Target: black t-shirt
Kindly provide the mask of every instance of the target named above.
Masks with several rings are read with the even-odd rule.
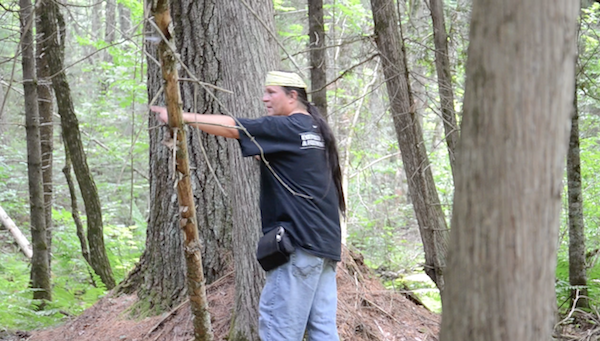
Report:
[[[335,185],[327,163],[324,142],[311,116],[297,113],[289,116],[268,116],[257,119],[237,119],[254,139],[253,141],[243,130],[239,130],[239,142],[244,156],[261,155],[261,148],[272,171],[261,161],[261,188],[260,203],[263,233],[267,233],[273,228],[282,225],[290,235],[295,246],[315,255],[339,261],[341,252],[341,233],[340,229],[338,197]]]

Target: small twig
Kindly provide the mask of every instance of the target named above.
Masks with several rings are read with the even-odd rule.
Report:
[[[17,58],[15,58],[13,62],[10,79],[10,83],[8,84],[6,94],[3,99],[2,104],[0,107],[0,118],[2,118],[5,105],[9,97],[11,88],[12,88],[14,75],[15,74],[16,64]],[[14,55],[18,55],[19,53],[20,48],[21,44],[17,44],[17,49]]]
[[[306,78],[304,74],[302,72],[299,65],[296,62],[292,56],[288,53],[286,49],[283,45],[279,40],[278,38],[267,25],[258,15],[248,4],[245,0],[240,0],[242,3],[255,17],[267,31],[292,62],[296,68],[303,78]]]
[[[176,162],[177,138],[178,128],[174,126],[173,131],[172,157],[173,163],[173,178],[175,178],[177,173]],[[174,182],[174,188],[176,188],[179,179],[177,178]]]
[[[213,287],[218,285],[233,274],[236,272],[233,270],[226,274],[221,277],[212,283],[206,286],[206,289],[207,291]]]
[[[370,61],[376,57],[379,56],[379,53],[375,53],[364,60],[356,64],[345,70],[337,77],[320,88],[318,89],[314,89],[308,93],[311,93],[318,92],[326,88],[330,85],[337,82],[337,81],[341,79],[347,74],[354,70],[356,68]]]
[[[227,194],[220,182],[214,169],[212,165],[208,160],[209,160],[206,150],[203,144],[199,133],[199,129],[194,129],[195,134],[196,134],[201,151],[211,174],[215,180],[217,185],[219,189],[226,198]]]
[[[402,326],[406,325],[402,323],[394,317],[389,313],[375,303],[371,301],[365,297],[362,298],[362,299],[371,306],[375,308],[381,312],[399,325]]]
[[[68,69],[88,59],[94,55],[107,49],[111,47],[116,46],[121,44],[130,39],[123,39],[119,41],[106,46],[101,48],[74,62],[69,65],[64,67],[59,71],[48,77],[48,79],[51,79],[62,73]]]
[[[114,155],[112,150],[100,141],[93,137],[87,132],[83,130],[80,131],[86,136],[91,139],[90,140],[94,142],[103,149],[107,151],[114,156],[118,158],[123,162],[127,162],[128,161],[119,156]],[[148,180],[148,176],[141,171],[136,168],[133,168],[133,170],[145,179]]]
[[[168,319],[172,316],[183,306],[190,301],[187,299],[181,303],[176,307],[173,309],[164,317],[147,332],[145,336],[146,338],[162,325]],[[160,336],[162,333],[158,335]]]
[[[181,78],[180,76],[179,81],[192,82],[204,85],[205,86],[210,87],[212,88],[226,93],[233,94],[233,91],[208,83],[199,81],[198,79],[194,78]]]

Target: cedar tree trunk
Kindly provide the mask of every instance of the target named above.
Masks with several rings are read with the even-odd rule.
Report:
[[[464,111],[457,165],[458,169],[453,210],[451,239],[449,251],[440,341],[462,341],[551,340],[556,306],[555,295],[555,275],[564,168],[573,102],[576,52],[576,29],[579,1],[549,0],[517,0],[497,1],[475,0],[473,5],[468,54]]]
[[[42,163],[39,124],[37,88],[33,33],[34,21],[34,13],[31,0],[20,0],[20,17],[23,81],[25,106],[28,165],[29,200],[30,206],[30,225],[32,237],[33,254],[31,261],[31,288],[36,289],[33,293],[34,299],[51,300],[51,293],[49,265],[49,254],[46,233],[43,187],[42,180]]]
[[[70,88],[66,75],[63,69],[64,51],[64,41],[59,42],[59,38],[64,39],[64,23],[56,2],[51,0],[39,0],[40,12],[40,27],[47,44],[45,50],[48,55],[48,63],[51,75],[53,74],[52,83],[57,102],[66,149],[68,149],[84,203],[87,216],[87,232],[90,254],[91,265],[95,273],[100,277],[106,288],[110,290],[115,286],[115,282],[105,248],[104,242],[101,206],[96,186],[89,169],[79,130],[79,125],[73,105]]]
[[[444,286],[444,277],[445,261],[448,238],[448,230],[444,215],[439,200],[423,139],[423,135],[418,116],[413,105],[412,95],[409,87],[407,66],[405,60],[403,44],[399,30],[397,15],[393,0],[371,0],[377,46],[380,51],[393,120],[405,170],[408,180],[408,185],[425,252],[425,271],[443,293]]]
[[[445,26],[444,9],[444,4],[443,0],[430,0],[430,8],[433,26],[433,30],[435,50],[435,59],[437,75],[438,87],[440,98],[441,109],[446,141],[453,178],[455,178],[456,158],[455,154],[459,136],[458,126],[456,120],[456,115],[454,105],[454,94],[452,86],[452,77],[448,49],[447,35]]]
[[[48,250],[51,251],[53,222],[52,221],[53,193],[53,140],[54,136],[53,115],[53,101],[52,86],[48,62],[48,56],[45,52],[46,48],[46,42],[43,38],[41,24],[39,19],[42,15],[40,5],[35,8],[36,14],[36,69],[38,81],[37,87],[38,99],[38,109],[40,120],[40,131],[42,166],[46,229],[47,242]]]
[[[264,105],[261,100],[264,89],[264,80],[267,72],[278,68],[279,58],[277,54],[276,43],[266,30],[275,31],[273,21],[274,10],[271,1],[244,1],[250,5],[250,9],[237,0],[220,0],[217,11],[219,22],[229,24],[223,25],[219,33],[219,39],[228,43],[222,51],[223,75],[223,86],[235,93],[224,100],[224,106],[236,117],[260,117],[266,113]],[[231,156],[233,180],[230,193],[232,201],[233,217],[233,251],[235,263],[236,300],[234,310],[234,318],[230,329],[229,340],[233,341],[244,340],[258,340],[258,304],[261,290],[264,284],[264,273],[257,261],[255,254],[261,228],[259,201],[259,172],[258,161],[253,158],[241,158],[237,141],[230,141],[233,149]],[[267,28],[262,25],[261,21],[266,24]]]
[[[580,308],[589,308],[587,284],[586,265],[586,255],[585,228],[583,214],[583,196],[581,174],[579,133],[577,99],[576,91],[575,90],[573,110],[573,115],[571,119],[571,129],[567,159],[568,199],[569,251],[569,284],[578,288],[572,290],[571,297],[573,301],[577,298],[576,306]]]
[[[326,70],[326,58],[323,10],[323,0],[308,0],[309,39],[311,72],[310,71],[311,81],[311,99],[313,103],[318,109],[323,116],[327,119],[328,115],[327,108]]]

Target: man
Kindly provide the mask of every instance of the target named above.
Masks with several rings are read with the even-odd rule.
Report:
[[[256,119],[245,119],[219,115],[207,115],[192,113],[183,113],[183,121],[211,134],[238,139],[243,156],[259,156],[264,160],[261,164],[261,204],[262,230],[265,235],[282,226],[295,248],[288,262],[268,271],[259,306],[259,335],[263,341],[301,341],[306,330],[309,341],[323,341],[338,340],[336,323],[337,295],[335,269],[341,255],[341,238],[339,214],[345,212],[337,147],[331,129],[315,107],[307,100],[306,85],[296,73],[273,71],[267,75],[263,100],[267,109],[267,116]],[[151,107],[152,111],[159,113],[159,120],[167,123],[167,110],[161,107]]]

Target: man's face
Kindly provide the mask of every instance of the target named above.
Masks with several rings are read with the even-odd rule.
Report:
[[[293,100],[292,96],[286,94],[281,86],[266,86],[265,89],[262,100],[266,106],[268,116],[290,115],[292,109],[291,103],[292,105]]]

